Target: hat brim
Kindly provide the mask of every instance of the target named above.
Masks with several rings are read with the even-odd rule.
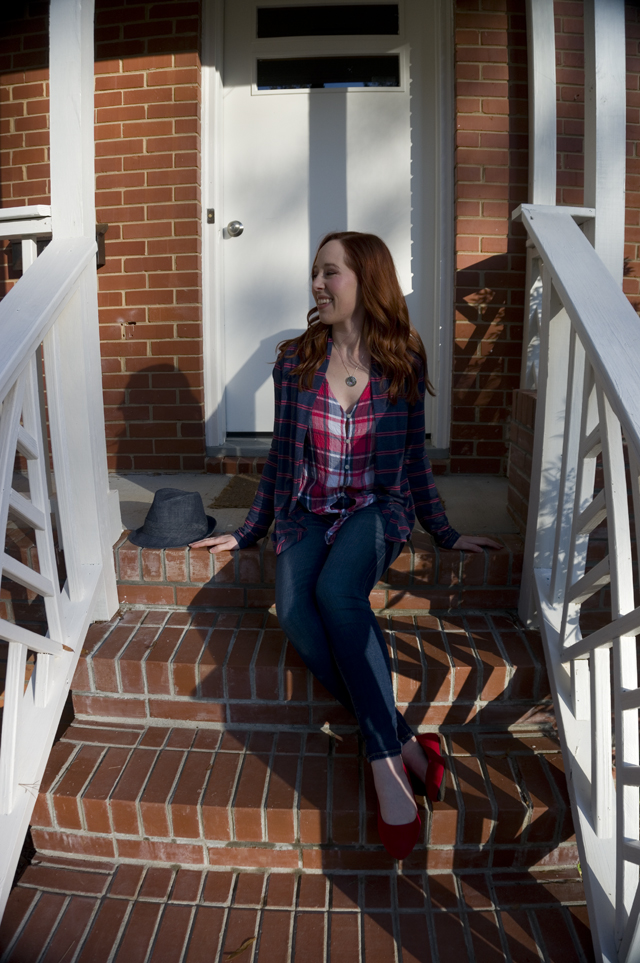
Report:
[[[186,541],[178,536],[154,537],[145,534],[142,527],[129,533],[128,540],[136,546],[150,548],[176,548],[187,547],[191,541],[196,541],[212,536],[215,530],[216,524],[216,519],[208,515],[206,516],[208,524],[207,531],[196,538],[192,538]]]

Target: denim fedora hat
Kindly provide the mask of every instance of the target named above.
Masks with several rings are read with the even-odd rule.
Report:
[[[206,515],[200,493],[170,488],[163,488],[156,491],[153,501],[142,527],[129,534],[129,540],[135,545],[152,548],[172,548],[183,547],[192,542],[211,536],[215,530],[216,520],[212,517]]]

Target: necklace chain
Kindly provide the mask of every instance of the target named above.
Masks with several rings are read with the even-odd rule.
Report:
[[[357,384],[357,380],[355,376],[355,371],[351,375],[341,352],[338,343],[334,340],[338,354],[347,373],[347,378],[344,379],[347,386],[353,387]],[[364,371],[365,369],[360,365],[356,361],[355,366],[355,370],[359,369]]]

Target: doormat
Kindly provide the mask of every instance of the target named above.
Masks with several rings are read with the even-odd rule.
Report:
[[[260,479],[258,475],[235,475],[230,482],[214,500],[210,503],[209,508],[213,509],[232,508],[250,508],[255,497]]]

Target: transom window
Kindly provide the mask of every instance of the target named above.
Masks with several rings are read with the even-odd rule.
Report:
[[[371,87],[400,88],[400,64],[398,55],[372,55],[368,56],[343,56],[281,59],[257,59],[257,90],[323,89],[357,87]]]
[[[326,5],[257,7],[257,35],[258,39],[269,38],[313,36],[399,35],[399,4],[331,4]]]

